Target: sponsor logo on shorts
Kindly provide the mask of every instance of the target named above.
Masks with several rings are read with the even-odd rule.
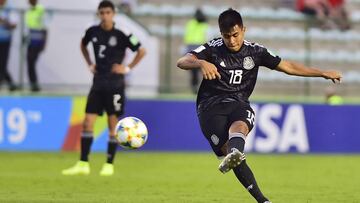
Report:
[[[214,145],[218,145],[219,143],[219,138],[214,134],[212,135],[211,136],[211,141],[212,141]]]

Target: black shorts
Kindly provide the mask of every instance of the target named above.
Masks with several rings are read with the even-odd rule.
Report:
[[[202,132],[210,144],[213,150],[218,157],[224,156],[221,150],[222,146],[228,141],[229,135],[229,129],[232,123],[236,121],[244,121],[248,126],[250,132],[254,125],[255,115],[253,110],[248,103],[242,102],[229,102],[225,103],[218,104],[212,107],[208,110],[204,112],[199,114],[199,120]]]
[[[120,116],[124,113],[124,100],[125,102],[124,88],[119,88],[117,89],[107,89],[103,90],[91,89],[87,98],[86,113],[90,113],[97,114],[101,116],[102,115],[104,110],[106,111],[107,115],[114,115],[114,114],[119,117]]]

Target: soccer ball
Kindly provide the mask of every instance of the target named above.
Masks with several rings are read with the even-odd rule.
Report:
[[[147,140],[148,136],[148,133],[146,125],[139,119],[135,117],[126,117],[120,120],[119,120],[116,126],[116,138],[120,146],[124,148],[131,149],[135,149],[139,148],[145,144]]]

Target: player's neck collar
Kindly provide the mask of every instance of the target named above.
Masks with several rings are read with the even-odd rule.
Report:
[[[244,46],[245,46],[243,41],[242,45],[241,45],[239,50],[238,51],[234,51],[230,50],[225,44],[226,49],[231,53],[235,53],[233,54],[241,52]]]
[[[112,27],[109,29],[105,29],[105,27],[104,27],[102,22],[101,21],[99,25],[102,30],[107,31],[112,31],[115,27],[115,22],[113,22]]]

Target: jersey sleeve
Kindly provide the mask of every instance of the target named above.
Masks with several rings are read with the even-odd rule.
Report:
[[[271,69],[275,69],[279,64],[281,60],[282,59],[278,56],[272,53],[272,52],[265,48],[264,47],[261,51],[261,62],[260,66],[264,66]]]
[[[193,55],[197,57],[199,59],[209,61],[211,54],[211,50],[208,44],[206,44],[208,43],[204,44],[189,52],[188,53]]]
[[[127,45],[131,50],[135,52],[136,51],[138,50],[141,45],[141,44],[138,39],[137,37],[132,34],[131,33],[128,37],[127,35]]]
[[[91,41],[92,29],[90,28],[88,29],[87,29],[83,38],[82,39],[82,44],[85,46],[87,46],[90,41]]]

